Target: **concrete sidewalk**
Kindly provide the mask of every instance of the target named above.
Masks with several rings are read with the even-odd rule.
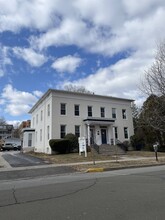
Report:
[[[2,152],[0,152],[0,171],[4,171],[21,170],[36,169],[43,168],[47,168],[64,166],[68,166],[85,165],[91,165],[91,167],[94,163],[94,161],[82,162],[71,163],[55,164],[50,164],[40,165],[24,167],[17,167],[15,168],[10,166],[10,165],[2,156]],[[132,156],[132,157],[125,155],[123,155],[118,158],[112,159],[114,160],[109,160],[95,161],[96,167],[96,168],[90,168],[93,169],[95,172],[95,169],[97,169],[97,164],[112,163],[116,162],[131,161],[136,161],[151,160],[155,161],[155,157],[138,157]],[[98,171],[100,172],[102,169],[99,168]],[[159,158],[164,158],[165,160],[165,157],[161,157]]]
[[[5,169],[10,168],[11,168],[10,164],[2,157],[2,152],[0,152],[0,169],[5,168]]]

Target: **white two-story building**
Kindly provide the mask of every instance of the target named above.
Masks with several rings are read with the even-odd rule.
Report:
[[[115,144],[117,139],[121,142],[128,141],[133,134],[134,133],[132,115],[131,104],[133,100],[121,98],[91,94],[82,93],[49,89],[32,108],[29,113],[31,113],[31,128],[24,130],[24,134],[23,147],[26,148],[33,147],[36,152],[41,152],[51,154],[51,149],[49,145],[49,140],[63,138],[68,133],[72,133],[80,137],[85,137],[89,146],[92,139],[97,145],[106,144]]]

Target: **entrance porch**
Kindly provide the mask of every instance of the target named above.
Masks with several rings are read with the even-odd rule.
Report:
[[[98,118],[88,117],[88,118],[83,120],[86,126],[85,133],[86,131],[86,135],[88,142],[88,146],[92,145],[93,144],[101,145],[103,144],[107,144],[111,145],[115,144],[115,137],[114,128],[113,126],[115,121],[114,119],[102,118]]]

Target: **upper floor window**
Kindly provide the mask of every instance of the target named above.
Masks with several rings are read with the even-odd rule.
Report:
[[[43,110],[41,110],[41,122],[43,119]]]
[[[124,138],[127,139],[128,139],[128,128],[126,127],[124,127]]]
[[[42,141],[42,129],[40,129],[40,141]]]
[[[116,118],[116,108],[112,108],[112,118]]]
[[[92,117],[92,106],[88,106],[88,116],[91,117]]]
[[[101,107],[100,110],[101,117],[105,117],[105,108],[103,107]]]
[[[66,115],[66,104],[65,103],[61,103],[61,115]]]
[[[65,137],[66,133],[66,125],[61,125],[60,130],[60,137],[63,138]]]
[[[126,119],[126,109],[122,109],[122,118],[125,119]]]
[[[35,125],[35,117],[33,117],[33,128]]]
[[[76,125],[75,126],[75,135],[78,137],[80,137],[80,126]]]
[[[50,104],[48,104],[47,109],[47,115],[50,116]]]
[[[79,105],[75,105],[74,108],[74,112],[75,116],[79,116]]]
[[[38,124],[38,113],[36,116],[36,124]]]

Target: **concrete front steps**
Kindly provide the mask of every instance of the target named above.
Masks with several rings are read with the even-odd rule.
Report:
[[[121,146],[115,145],[103,144],[99,146],[97,145],[98,146],[94,146],[94,148],[97,152],[98,154],[107,155],[120,155],[125,154],[125,150],[120,147]]]

